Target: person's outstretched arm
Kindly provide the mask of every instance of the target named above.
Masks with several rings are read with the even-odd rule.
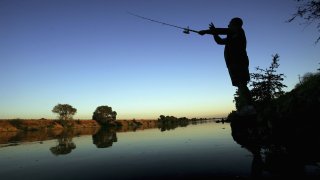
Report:
[[[207,30],[202,30],[198,32],[201,35],[209,34],[212,35],[227,35],[231,33],[230,29],[228,28],[214,28],[216,27],[212,24],[214,23],[210,23],[209,25],[209,29]]]
[[[213,35],[213,31],[209,29],[207,30],[202,30],[198,31],[198,34],[203,35],[208,34]]]
[[[204,30],[200,31],[199,32],[200,35],[209,34],[213,35],[214,37],[215,42],[220,45],[225,45],[227,43],[227,39],[226,38],[222,38],[218,35],[228,35],[230,32],[231,31],[227,28],[214,28],[216,27],[212,24],[214,23],[210,23],[209,25],[209,29],[208,30]]]

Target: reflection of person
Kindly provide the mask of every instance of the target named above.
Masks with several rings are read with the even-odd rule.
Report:
[[[253,145],[247,145],[249,146],[244,146],[247,150],[251,152],[253,156],[253,158],[251,166],[251,176],[255,178],[260,177],[262,176],[264,165],[264,163],[262,159],[260,151],[261,149],[261,147]]]
[[[199,35],[209,34],[213,35],[216,43],[220,45],[225,45],[224,54],[226,65],[227,66],[232,83],[232,85],[238,87],[239,98],[240,102],[240,110],[238,109],[239,114],[255,113],[254,109],[252,105],[250,92],[247,86],[248,81],[249,83],[250,77],[248,68],[249,66],[249,59],[247,55],[246,48],[246,38],[245,33],[242,27],[243,21],[239,18],[233,18],[230,22],[228,28],[215,28],[212,22],[209,26],[209,30],[205,30],[199,31]],[[222,38],[218,35],[227,35],[226,38]]]
[[[307,152],[310,153],[310,149],[303,146],[300,147],[294,140],[294,145],[290,143],[294,138],[286,141],[290,139],[281,139],[281,143],[277,137],[279,137],[271,133],[272,129],[261,124],[253,121],[248,121],[251,123],[243,123],[243,121],[232,121],[230,125],[231,127],[231,134],[235,142],[239,144],[242,147],[248,150],[253,156],[251,167],[251,179],[267,179],[275,177],[296,177],[305,177],[299,179],[305,179],[306,175],[304,167],[306,162],[305,155],[305,151],[309,151]],[[310,154],[306,155],[310,157]]]

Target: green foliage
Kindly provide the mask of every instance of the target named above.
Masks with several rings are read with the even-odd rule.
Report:
[[[97,107],[93,114],[93,115],[92,119],[98,122],[99,124],[104,125],[116,125],[115,121],[116,119],[117,114],[116,111],[114,111],[113,112],[112,107],[106,106],[100,106],[98,107]]]
[[[64,121],[68,120],[72,120],[73,116],[77,111],[77,109],[72,107],[71,105],[67,104],[59,104],[55,106],[52,110],[53,113],[57,113],[58,115],[59,120],[64,120]]]
[[[258,103],[265,102],[269,102],[274,99],[279,97],[284,94],[283,87],[288,87],[281,82],[284,80],[284,74],[276,74],[276,71],[279,66],[279,55],[275,54],[272,59],[272,62],[269,68],[263,69],[262,69],[258,67],[255,69],[259,72],[257,73],[252,73],[250,74],[252,81],[251,79],[250,86],[252,87],[251,91],[252,99],[253,101]]]

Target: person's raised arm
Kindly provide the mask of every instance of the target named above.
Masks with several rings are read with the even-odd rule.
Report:
[[[209,29],[207,30],[202,30],[198,31],[198,34],[201,35],[209,34],[213,35],[213,32]]]
[[[216,27],[212,24],[214,23],[210,23],[209,25],[209,29],[207,30],[202,30],[198,32],[198,34],[203,35],[207,34],[216,35],[226,35],[231,34],[231,32],[229,28],[214,28]]]
[[[198,31],[198,34],[202,35],[209,34],[213,35],[214,34],[214,30],[215,28],[212,22],[209,24],[209,29],[208,30],[204,30]]]
[[[229,28],[214,28],[213,33],[213,35],[226,35],[231,34],[231,32]]]
[[[228,35],[230,32],[231,31],[227,28],[215,28],[214,24],[212,23],[209,24],[209,29],[207,30],[203,30],[198,32],[200,35],[209,34],[213,35],[215,42],[220,45],[225,45],[227,43],[227,39],[226,38],[222,38],[218,35]]]
[[[216,43],[220,45],[225,45],[227,43],[227,39],[225,38],[221,38],[220,36],[215,34],[214,36],[213,36]]]

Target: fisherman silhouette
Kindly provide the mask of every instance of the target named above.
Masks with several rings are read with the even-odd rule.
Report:
[[[215,28],[214,23],[209,24],[209,29],[197,32],[201,35],[209,34],[213,35],[215,42],[220,45],[225,45],[224,54],[226,65],[228,69],[232,84],[232,85],[237,87],[238,89],[240,105],[240,109],[237,109],[238,114],[241,115],[256,114],[254,107],[252,105],[252,100],[249,89],[248,90],[247,84],[250,80],[249,69],[248,70],[249,64],[249,59],[247,55],[246,48],[246,38],[245,33],[242,27],[243,23],[241,18],[236,17],[231,20],[227,28]],[[226,38],[222,38],[218,35],[226,35]]]

